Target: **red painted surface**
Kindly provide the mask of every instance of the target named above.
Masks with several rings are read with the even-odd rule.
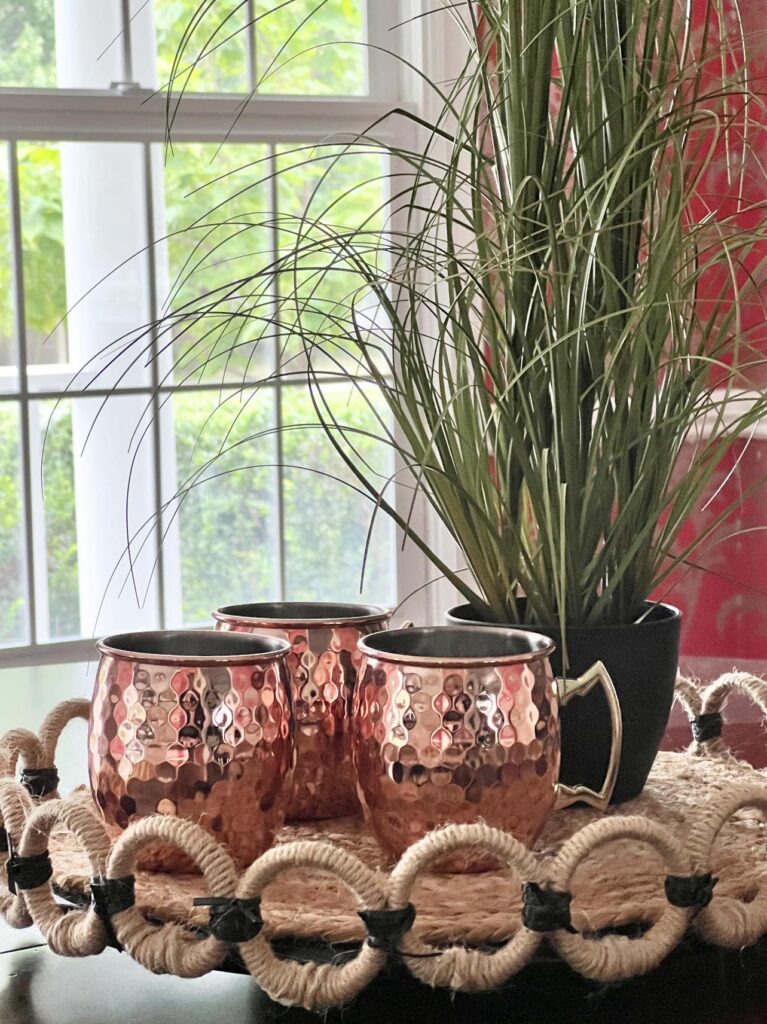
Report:
[[[767,484],[758,484],[767,472],[767,440],[753,439],[738,444],[724,461],[709,490],[709,499],[703,502],[684,527],[679,543],[681,548],[696,536],[706,532],[712,522],[743,496],[742,503],[692,555],[693,565],[679,570],[657,594],[682,608],[685,616],[683,628],[683,654],[703,656],[724,656],[734,659],[766,659],[767,652]]]
[[[733,659],[765,658],[767,648],[767,486],[761,483],[767,473],[767,440],[752,439],[739,444],[723,462],[708,493],[684,529],[679,547],[706,530],[726,507],[743,496],[743,504],[693,555],[695,565],[675,574],[671,591],[665,586],[660,593],[684,609],[683,652],[690,655],[726,656]],[[764,206],[767,202],[767,20],[764,0],[739,0],[739,20],[732,0],[725,0],[733,40],[742,40],[734,44],[735,58],[748,58],[750,91],[741,104],[730,109],[731,123],[714,148],[714,156],[701,181],[693,214],[697,217],[711,216],[720,225],[728,220],[754,229],[765,223],[764,235],[744,255],[736,275],[740,316],[737,328],[742,385],[760,391],[767,386],[767,226]],[[724,298],[724,308],[731,308],[736,292],[719,269],[704,276],[699,301],[702,315],[710,314],[716,300]],[[696,39],[701,40],[703,0],[696,0],[693,23]],[[742,184],[732,176],[733,153],[738,154],[733,166],[742,176]],[[712,139],[701,139],[708,146]]]

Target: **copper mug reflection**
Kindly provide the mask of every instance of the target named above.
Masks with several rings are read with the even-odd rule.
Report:
[[[276,638],[227,635],[208,630],[131,633],[109,637],[97,644],[101,656],[94,688],[89,728],[89,777],[93,795],[112,831],[126,828],[133,820],[155,813],[171,814],[195,821],[226,846],[240,865],[247,865],[268,848],[284,819],[290,791],[293,751],[285,659],[290,645]],[[190,866],[186,856],[159,846],[143,858],[143,866],[182,870]]]
[[[613,683],[600,662],[577,679],[553,679],[549,658],[556,646],[547,636],[506,628],[448,626],[388,631],[363,638],[359,646],[364,658],[353,710],[353,759],[361,802],[372,830],[387,852],[397,856],[432,829],[450,822],[466,823],[481,819],[508,832],[529,846],[535,841],[551,809],[582,801],[604,810],[609,803],[620,759],[621,717]],[[559,707],[574,696],[587,693],[598,681],[604,687],[610,706],[613,735],[611,757],[603,787],[598,793],[583,787],[568,788],[558,783],[560,756]],[[451,871],[493,866],[454,860]]]
[[[374,605],[289,602],[232,605],[213,613],[218,629],[278,636],[290,642],[290,652],[287,656],[295,727],[296,764],[293,794],[287,817],[294,820],[331,818],[360,812],[351,765],[350,712],[361,657],[357,644],[363,636],[386,629],[391,611]]]

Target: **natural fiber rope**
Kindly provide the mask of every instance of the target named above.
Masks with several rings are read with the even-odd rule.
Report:
[[[12,778],[0,779],[0,822],[6,831],[9,843],[13,848],[18,844],[26,821],[33,809],[32,801],[26,790]],[[13,894],[6,890],[4,893],[0,892],[0,912],[13,928],[27,928],[33,923],[22,894]]]
[[[81,804],[56,799],[44,802],[27,818],[18,851],[21,856],[33,856],[46,852],[52,828],[60,823],[72,832],[89,857],[92,875],[99,876],[103,875],[110,846],[109,838],[102,823]],[[93,910],[65,912],[54,900],[50,882],[26,891],[24,897],[33,920],[54,952],[66,956],[86,956],[102,952],[107,943],[107,936],[103,925]]]
[[[138,821],[121,835],[113,847],[107,862],[106,877],[114,880],[132,874],[137,853],[142,847],[158,841],[176,846],[193,859],[200,869],[213,896],[234,896],[237,883],[237,870],[231,856],[210,835],[193,823],[179,818],[155,815]],[[227,946],[211,936],[201,940],[194,938],[182,926],[174,924],[157,925],[147,922],[140,910],[135,906],[114,915],[112,922],[118,940],[131,956],[153,973],[174,974],[183,977],[199,977],[220,965],[227,952]]]
[[[522,926],[496,953],[490,955],[478,950],[454,946],[432,957],[436,951],[434,947],[406,936],[400,945],[410,970],[414,975],[430,985],[474,991],[496,987],[526,964],[539,944],[540,935]],[[521,881],[537,881],[542,877],[538,861],[531,851],[512,836],[480,822],[472,825],[451,825],[431,833],[406,851],[390,875],[389,900],[392,907],[403,907],[408,903],[417,878],[436,860],[463,847],[480,848],[496,856],[516,871]]]
[[[239,947],[242,957],[251,974],[271,998],[286,1005],[322,1009],[346,1003],[374,978],[386,960],[385,952],[365,944],[351,961],[339,966],[309,962],[300,964],[276,958],[267,939],[262,933]],[[237,895],[242,898],[259,897],[267,885],[286,869],[309,866],[340,878],[353,891],[359,909],[381,909],[386,906],[385,893],[377,876],[354,856],[330,844],[307,842],[296,842],[268,850],[247,869],[237,889]]]
[[[0,741],[0,776],[14,776],[19,756],[24,766],[30,768],[38,768],[43,767],[44,756],[41,743],[38,737],[28,729],[15,729],[6,733]]]
[[[740,692],[751,699],[767,717],[767,681],[749,673],[733,671],[721,676],[701,690],[690,679],[679,676],[676,686],[676,699],[683,706],[691,721],[701,715],[721,714],[730,696],[736,692]],[[708,740],[700,741],[694,738],[687,751],[696,756],[718,757],[731,760],[733,756],[724,737],[720,735]]]
[[[632,939],[619,935],[605,936],[600,939],[559,931],[550,935],[557,952],[578,972],[594,980],[613,982],[647,972],[657,966],[682,938],[693,911],[668,904],[661,915],[641,937]],[[554,888],[568,891],[573,874],[580,863],[601,846],[620,839],[627,839],[651,845],[662,854],[668,874],[683,876],[691,874],[690,858],[670,831],[653,820],[637,816],[605,819],[591,823],[580,830],[562,846],[550,869],[550,875]]]
[[[332,843],[298,841],[275,847],[257,859],[240,877],[230,854],[194,822],[158,815],[136,821],[112,845],[100,817],[79,793],[63,800],[51,794],[37,801],[13,778],[19,759],[27,770],[53,768],[58,737],[68,721],[89,715],[86,701],[67,701],[46,717],[39,738],[27,730],[11,730],[0,742],[0,817],[12,847],[21,859],[42,856],[55,829],[68,829],[87,856],[93,876],[119,881],[131,875],[139,849],[153,843],[173,844],[197,862],[211,896],[255,901],[286,870],[300,868],[331,875],[352,890],[358,911],[395,911],[407,909],[420,880],[436,860],[467,847],[485,851],[510,866],[520,885],[532,883],[541,891],[567,895],[576,870],[609,843],[626,841],[654,848],[672,879],[707,881],[716,841],[726,820],[748,807],[767,813],[767,781],[754,772],[749,784],[712,786],[683,845],[673,829],[645,816],[615,816],[590,822],[565,840],[554,857],[540,857],[506,833],[483,824],[451,825],[431,833],[408,849],[388,876],[372,870],[351,853]],[[571,967],[587,977],[610,983],[652,970],[675,947],[691,925],[705,941],[734,950],[767,934],[767,873],[748,903],[716,892],[707,907],[679,906],[666,899],[640,938],[569,931],[560,925],[545,935]],[[282,1003],[320,1009],[345,1003],[373,979],[387,961],[387,952],[366,942],[352,959],[341,965],[297,962],[276,957],[270,945],[268,919],[262,931],[238,947],[249,972],[268,995]],[[503,984],[529,962],[543,938],[540,922],[505,930],[511,936],[493,953],[460,945],[435,946],[406,931],[395,950],[412,974],[428,984],[475,992]],[[151,923],[136,905],[112,914],[111,923],[117,940],[130,955],[150,971],[195,978],[221,965],[229,945],[177,923]],[[54,900],[50,882],[12,894],[0,887],[0,912],[14,928],[37,923],[51,948],[62,955],[83,956],[101,952],[108,941],[106,928],[93,909],[64,912]],[[700,692],[688,679],[680,678],[676,696],[692,717],[720,713],[732,691],[745,692],[767,714],[767,683],[757,677],[733,671]],[[700,757],[732,758],[720,736],[692,743],[688,752]]]

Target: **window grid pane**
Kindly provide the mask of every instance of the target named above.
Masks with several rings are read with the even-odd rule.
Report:
[[[215,456],[222,436],[231,442],[222,459],[201,474],[205,484],[192,489],[185,509],[179,511],[181,606],[167,624],[205,624],[214,605],[245,598],[325,597],[355,595],[359,568],[345,562],[351,537],[356,548],[368,525],[359,515],[361,504],[346,500],[343,486],[319,475],[279,467],[306,455],[324,473],[332,460],[332,451],[318,448],[319,431],[293,431],[293,441],[285,441],[274,427],[296,428],[312,406],[304,385],[271,380],[233,414],[227,384],[268,373],[281,346],[280,329],[262,330],[261,363],[250,357],[215,374],[208,358],[172,400],[171,444],[159,413],[171,387],[162,387],[166,365],[155,359],[150,379],[131,380],[118,401],[123,410],[148,401],[154,422],[147,435],[151,470],[144,488],[158,514],[163,473],[174,472],[176,488]],[[16,582],[8,599],[1,585],[12,578],[13,528],[6,531],[0,591],[0,644],[43,644],[113,627],[84,620],[79,584],[82,574],[77,543],[79,450],[86,408],[92,420],[101,388],[81,379],[69,394],[65,388],[68,363],[79,358],[72,346],[72,322],[63,324],[42,344],[77,295],[67,295],[65,209],[71,208],[62,183],[63,150],[99,146],[119,148],[120,143],[11,142],[7,148],[12,181],[0,174],[0,206],[11,209],[9,257],[3,262],[4,225],[0,224],[0,281],[10,279],[1,294],[8,308],[0,308],[0,366],[19,364],[19,401],[0,401],[1,442],[17,453],[3,462],[16,478],[3,489],[9,506],[15,502]],[[295,0],[294,37],[280,55],[274,38],[253,26],[239,37],[245,48],[231,59],[247,71],[245,87],[228,75],[218,49],[205,88],[243,92],[272,61],[272,70],[261,86],[265,94],[365,95],[367,61],[363,47],[323,47],[326,39],[299,24],[316,0]],[[246,165],[253,150],[268,154],[270,172],[277,168],[274,146],[225,146],[217,159],[227,161],[226,172],[206,160],[212,144],[188,143],[187,182],[181,162],[166,172],[166,191],[149,172],[144,182],[147,222],[156,227],[152,211],[183,196],[228,199],[226,178],[202,193],[193,193],[198,183]],[[330,540],[335,569],[323,575],[320,562],[286,580],[285,556],[302,558],[303,537],[311,528],[312,508],[325,514],[324,533],[331,529],[337,506],[339,528]],[[336,38],[363,38],[362,2],[329,0]],[[277,186],[272,181],[262,205],[271,221],[253,225],[249,236],[264,235],[259,250],[273,260],[279,244],[276,222]],[[156,318],[166,293],[160,246],[147,254],[149,318]],[[51,379],[39,398],[29,393],[26,366],[51,365]],[[379,585],[392,582],[391,545],[383,561],[386,578],[375,572],[368,600],[389,601]],[[163,580],[165,552],[159,552],[154,572],[138,586],[147,596]],[[190,251],[168,245],[170,278]],[[14,601],[15,636],[3,636],[3,616]],[[230,422],[200,437],[200,425],[211,417]],[[323,81],[306,77],[307,60],[319,59]],[[285,513],[285,488],[298,493],[296,510]],[[277,306],[275,281],[268,292],[253,299]],[[150,145],[142,143],[148,172],[157,160]],[[251,19],[257,12],[258,0],[241,5]],[[54,60],[48,64],[49,87],[57,86]],[[173,582],[167,579],[160,608],[166,607]],[[165,516],[153,526],[158,539],[168,524]],[[163,339],[153,337],[148,350],[156,356]],[[221,548],[221,559],[205,559],[212,546]],[[44,504],[39,484],[41,458],[45,493]],[[162,625],[162,611],[154,607],[155,625]],[[170,0],[154,0],[158,8],[173,6]],[[179,223],[170,209],[169,231]],[[243,261],[255,252],[240,246]],[[185,0],[176,7],[196,6],[196,0]],[[314,46],[314,58],[299,51]],[[32,576],[37,578],[37,610]],[[219,338],[224,350],[231,338]],[[333,50],[337,59],[324,61]]]

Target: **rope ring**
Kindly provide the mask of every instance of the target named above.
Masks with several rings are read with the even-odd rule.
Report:
[[[515,974],[527,963],[540,942],[541,935],[522,925],[508,941],[492,954],[455,945],[443,950],[407,934],[399,945],[406,965],[415,977],[431,986],[458,988],[467,991],[480,991],[498,986]],[[389,905],[396,908],[405,907],[409,902],[417,878],[430,864],[444,855],[468,846],[485,850],[499,858],[518,874],[522,882],[539,881],[540,869],[537,859],[528,848],[512,836],[481,822],[472,824],[450,825],[429,834],[407,849],[390,875]]]
[[[79,718],[88,721],[90,715],[91,703],[89,699],[81,698],[64,701],[55,706],[45,717],[39,731],[39,737],[44,757],[49,764],[55,764],[57,744],[61,734],[68,723]]]
[[[61,823],[73,834],[88,857],[93,875],[103,875],[110,846],[109,837],[100,819],[79,801],[53,799],[40,804],[28,817],[19,843],[19,853],[23,856],[35,856],[47,851],[49,837],[54,825]],[[24,891],[24,898],[34,923],[39,927],[51,949],[61,956],[81,956],[94,955],[103,951],[107,944],[107,936],[103,925],[92,909],[66,912],[55,901],[50,883]]]
[[[142,847],[155,842],[174,845],[190,856],[201,869],[210,892],[216,896],[234,896],[237,882],[237,870],[229,853],[198,825],[191,821],[171,816],[154,815],[134,822],[117,840],[108,856],[105,875],[109,879],[120,879],[132,874],[137,853]],[[134,959],[155,974],[173,974],[186,978],[199,977],[218,967],[228,952],[226,944],[211,936],[201,939],[180,924],[172,923],[158,925],[148,922],[139,906],[133,906],[113,915],[111,921],[117,940]]]
[[[6,776],[15,777],[17,764],[20,757],[25,767],[34,769],[42,766],[44,759],[42,744],[36,735],[28,729],[18,728],[6,732],[0,739],[0,776]]]
[[[39,731],[39,739],[41,751],[39,767],[46,765],[52,766],[56,764],[56,752],[59,739],[64,729],[71,721],[78,719],[89,720],[91,705],[91,700],[83,698],[79,698],[60,702],[45,717]],[[60,796],[57,789],[41,799],[52,799]]]
[[[14,779],[9,777],[0,780],[0,822],[6,831],[9,847],[17,847],[27,818],[32,812],[33,804],[28,792]],[[0,912],[11,927],[22,928],[31,926],[33,922],[28,910],[22,893],[14,894],[6,890],[0,894]],[[0,864],[5,874],[5,854],[0,859]]]
[[[386,961],[386,951],[374,948],[366,942],[354,958],[340,965],[280,960],[275,956],[267,935],[263,931],[252,939],[239,945],[239,951],[250,973],[258,984],[273,999],[281,1004],[315,1010],[336,1006],[349,1001],[376,976]],[[312,841],[296,841],[270,849],[248,868],[237,887],[237,896],[242,899],[258,898],[268,884],[289,868],[306,867],[329,872],[345,883],[355,896],[358,910],[380,910],[386,906],[385,893],[376,874],[353,855],[327,843]]]
[[[585,977],[604,982],[612,982],[643,974],[657,966],[678,943],[684,934],[693,912],[690,908],[682,908],[668,903],[660,916],[641,937],[634,939],[619,935],[592,938],[560,931],[550,933],[550,939],[561,956],[577,971]],[[622,839],[646,842],[662,854],[669,874],[683,876],[691,874],[690,859],[679,841],[663,826],[648,818],[632,816],[598,820],[582,828],[563,845],[551,865],[551,879],[556,889],[568,890],[577,866],[592,852],[607,843]]]
[[[759,886],[754,900],[747,903],[740,899],[718,894],[715,888],[711,903],[700,911],[693,923],[694,928],[705,941],[733,950],[755,943],[767,930],[767,882]],[[698,866],[710,864],[714,845],[723,826],[730,817],[742,808],[755,807],[767,814],[767,784],[745,786],[727,790],[710,803],[706,813],[696,821],[688,838],[688,845]]]

